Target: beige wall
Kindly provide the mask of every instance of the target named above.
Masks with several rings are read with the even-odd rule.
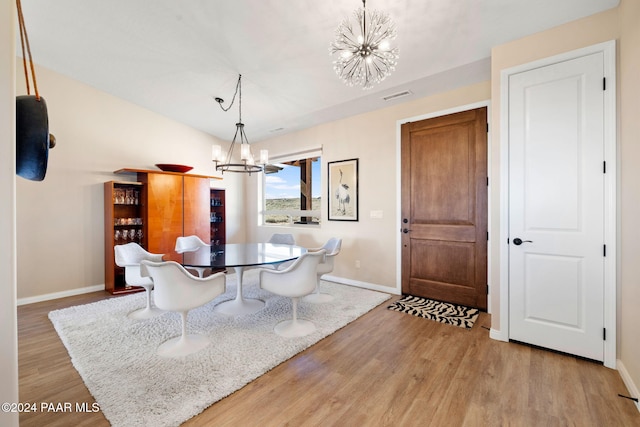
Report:
[[[640,3],[636,0],[623,0],[620,9],[620,36],[619,51],[620,55],[619,116],[620,130],[619,134],[620,182],[620,243],[619,312],[619,344],[618,357],[623,363],[636,387],[640,387],[640,342],[638,328],[640,321],[640,235],[637,222],[640,217],[640,168],[638,164],[640,160]]]
[[[15,202],[15,92],[14,88],[15,74],[15,51],[14,1],[8,0],[0,0],[0,201],[0,281],[0,341],[2,345],[0,349],[0,358],[2,362],[0,368],[0,402],[18,402],[18,353],[16,303]],[[0,426],[19,426],[18,413],[2,412],[0,414]]]
[[[453,91],[407,102],[398,105],[337,121],[269,140],[257,145],[268,147],[271,156],[275,156],[322,147],[322,198],[327,200],[326,162],[359,158],[359,221],[327,221],[327,205],[322,206],[322,223],[320,227],[296,226],[287,228],[268,226],[258,226],[253,218],[257,215],[256,204],[248,205],[248,226],[251,239],[264,241],[274,232],[290,232],[294,234],[297,242],[307,247],[320,246],[330,237],[341,237],[343,241],[341,253],[335,260],[335,268],[332,275],[349,280],[393,289],[398,285],[397,274],[399,247],[398,239],[401,222],[398,217],[399,157],[398,121],[410,118],[488,100],[490,95],[490,82],[484,82]],[[250,186],[247,190],[253,200],[257,200],[256,186]],[[382,211],[382,219],[371,219],[370,211]],[[355,268],[356,260],[360,261],[361,268]]]
[[[155,163],[175,163],[195,166],[193,173],[212,175],[211,144],[219,142],[210,136],[46,69],[38,67],[36,71],[40,92],[47,102],[50,132],[57,137],[57,146],[49,152],[48,170],[44,181],[38,182],[17,178],[17,212],[18,298],[35,297],[46,294],[66,291],[71,292],[80,288],[104,284],[103,213],[103,182],[111,180],[136,180],[135,175],[113,175],[113,171],[123,168],[137,168],[157,170]],[[17,65],[17,94],[26,93],[20,61]],[[225,177],[224,181],[214,181],[213,186],[224,188],[233,181],[233,177]],[[238,225],[229,229],[231,235],[244,237],[244,230]],[[232,196],[230,206],[238,206],[238,201]],[[234,192],[237,198],[243,197],[239,192]]]

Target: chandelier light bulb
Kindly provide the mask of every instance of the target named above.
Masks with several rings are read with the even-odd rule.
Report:
[[[264,165],[267,164],[268,164],[269,159],[268,154],[268,150],[266,149],[261,149],[260,152],[260,164]]]
[[[253,160],[251,154],[249,144],[243,144],[245,143],[241,144],[241,160],[246,161],[248,161]]]
[[[212,146],[212,159],[215,163],[216,162],[222,161],[222,149],[220,145],[216,145]]]

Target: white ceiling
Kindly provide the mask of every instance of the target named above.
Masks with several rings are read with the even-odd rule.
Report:
[[[21,0],[34,61],[47,68],[226,140],[232,139],[238,117],[237,104],[226,114],[219,107],[213,97],[223,97],[226,105],[232,98],[238,74],[243,74],[243,120],[249,141],[253,142],[411,99],[407,97],[385,102],[383,96],[409,90],[414,98],[489,79],[491,47],[617,6],[620,0],[369,0],[366,8],[387,11],[397,25],[400,58],[395,72],[382,83],[370,90],[345,86],[334,73],[328,48],[338,24],[363,4],[358,0],[181,0]],[[40,93],[46,98],[47,88],[39,86]]]

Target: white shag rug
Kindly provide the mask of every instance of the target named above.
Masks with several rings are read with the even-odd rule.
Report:
[[[233,299],[236,291],[236,274],[228,274],[226,292],[208,304],[188,313],[188,332],[206,334],[213,342],[202,351],[177,359],[162,358],[156,354],[156,348],[167,339],[180,335],[180,314],[170,312],[149,320],[132,320],[127,317],[128,313],[145,305],[145,292],[133,294],[50,312],[49,317],[69,353],[72,362],[112,426],[177,426],[291,357],[314,344],[390,298],[388,294],[322,281],[321,290],[335,296],[332,302],[320,304],[299,303],[298,317],[314,321],[317,327],[315,332],[303,338],[283,338],[273,332],[274,325],[291,317],[291,299],[274,295],[259,288],[256,270],[247,270],[244,275],[243,291],[245,296],[266,301],[265,309],[253,314],[235,317],[213,312],[213,307],[223,301]]]

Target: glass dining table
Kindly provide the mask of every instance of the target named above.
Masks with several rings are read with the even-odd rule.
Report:
[[[182,253],[184,257],[182,264],[186,267],[210,268],[216,270],[234,268],[237,278],[237,287],[235,299],[226,301],[215,306],[215,311],[230,315],[240,315],[253,313],[263,308],[265,303],[257,299],[244,298],[242,293],[243,273],[246,268],[278,264],[296,259],[308,251],[301,246],[281,244],[261,243],[240,243],[209,246],[202,247],[196,251]]]

